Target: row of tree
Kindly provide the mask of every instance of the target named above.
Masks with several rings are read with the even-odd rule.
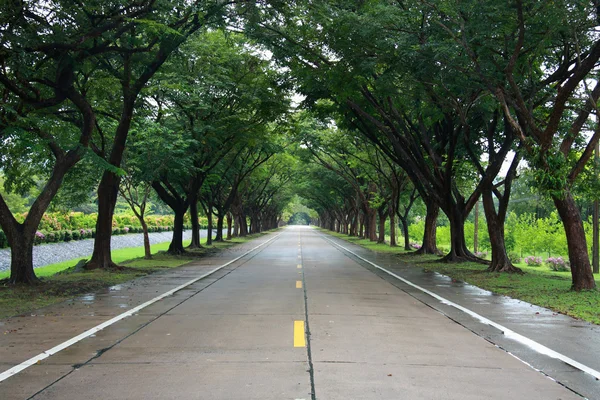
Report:
[[[110,249],[113,215],[119,194],[127,200],[145,228],[144,216],[151,189],[175,213],[174,236],[168,251],[175,254],[183,251],[182,235],[184,215],[190,209],[193,232],[192,247],[199,246],[198,207],[212,220],[213,213],[217,221],[217,240],[221,240],[225,218],[236,221],[232,233],[241,235],[276,226],[286,198],[285,186],[293,177],[290,161],[282,153],[282,118],[288,108],[288,82],[250,42],[236,33],[224,33],[223,26],[237,13],[236,2],[158,0],[79,3],[66,0],[1,3],[0,8],[0,88],[3,98],[0,108],[0,163],[7,193],[28,193],[33,185],[39,188],[23,222],[16,220],[4,197],[0,195],[0,223],[12,250],[10,283],[37,283],[32,264],[32,247],[40,220],[62,187],[74,198],[86,198],[96,186],[98,211],[93,254],[85,268],[114,268]]]
[[[480,198],[483,202],[492,249],[491,271],[515,271],[505,251],[504,228],[511,187],[522,158],[534,173],[537,188],[552,199],[566,233],[574,290],[595,288],[582,221],[572,191],[583,174],[600,136],[595,119],[600,88],[597,82],[600,41],[597,34],[600,18],[597,2],[461,1],[329,1],[317,2],[297,0],[280,7],[252,6],[249,20],[260,23],[242,25],[248,34],[268,46],[282,66],[290,69],[307,104],[316,108],[326,100],[325,126],[334,124],[350,143],[359,132],[408,177],[427,206],[427,227],[422,252],[436,252],[432,226],[440,209],[449,219],[451,230],[451,248],[446,261],[477,260],[464,243],[464,221]],[[361,207],[367,236],[373,237],[374,221],[381,203],[381,181],[350,170],[353,162],[341,159],[348,154],[330,151],[329,143],[313,155],[347,182],[349,173],[364,182],[359,186],[351,182],[352,194],[339,197],[359,199],[346,209]],[[354,219],[337,215],[337,221],[355,233]],[[312,150],[329,139],[309,139],[305,142]],[[390,191],[398,184],[386,183]]]

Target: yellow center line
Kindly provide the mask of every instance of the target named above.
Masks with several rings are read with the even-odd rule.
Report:
[[[294,321],[294,347],[306,347],[305,336],[304,321],[299,320],[301,321]]]
[[[298,269],[301,269],[302,267],[301,263],[300,265],[299,263],[297,266]]]
[[[296,280],[296,288],[301,289],[302,287],[302,281],[298,280],[297,282]]]

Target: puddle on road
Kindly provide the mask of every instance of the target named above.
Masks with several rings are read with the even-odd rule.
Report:
[[[94,304],[94,303],[96,300],[96,294],[92,293],[88,293],[90,294],[87,294],[78,298],[78,300],[82,302],[84,304]]]

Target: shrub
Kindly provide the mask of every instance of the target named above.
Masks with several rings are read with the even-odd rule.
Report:
[[[63,240],[64,242],[68,242],[72,240],[71,232],[69,231],[63,231]]]
[[[479,252],[479,251],[474,253],[475,256],[481,258],[486,258],[487,256],[487,252]]]
[[[46,236],[46,242],[49,243],[54,243],[56,240],[56,234],[53,232],[49,232]]]
[[[570,269],[568,262],[567,262],[561,257],[549,257],[546,261],[551,270],[556,271],[569,271]]]
[[[524,258],[524,262],[529,266],[535,267],[540,266],[542,265],[542,261],[541,257],[532,256],[528,256]]]
[[[422,246],[423,245],[414,242],[412,243],[410,243],[410,247],[417,250],[421,248]]]
[[[113,228],[112,230],[112,234],[115,235],[119,235],[121,231],[120,230],[119,228]]]
[[[34,241],[35,244],[39,244],[44,242],[46,239],[46,238],[45,234],[39,231],[36,231]]]
[[[123,228],[124,233],[126,234],[130,232],[130,228],[126,226],[126,227]]]
[[[71,236],[73,240],[79,240],[81,237],[80,232],[75,230],[71,232]]]

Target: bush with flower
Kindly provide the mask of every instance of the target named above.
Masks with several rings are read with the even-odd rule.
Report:
[[[541,266],[542,264],[542,259],[541,257],[533,256],[526,256],[523,261],[529,266],[534,267]]]
[[[422,247],[421,244],[415,243],[417,242],[412,242],[411,244],[410,242],[410,247],[416,250],[418,250]]]
[[[569,271],[570,269],[569,263],[561,257],[560,256],[558,257],[550,257],[545,261],[548,266],[549,266],[551,270],[556,271]]]

